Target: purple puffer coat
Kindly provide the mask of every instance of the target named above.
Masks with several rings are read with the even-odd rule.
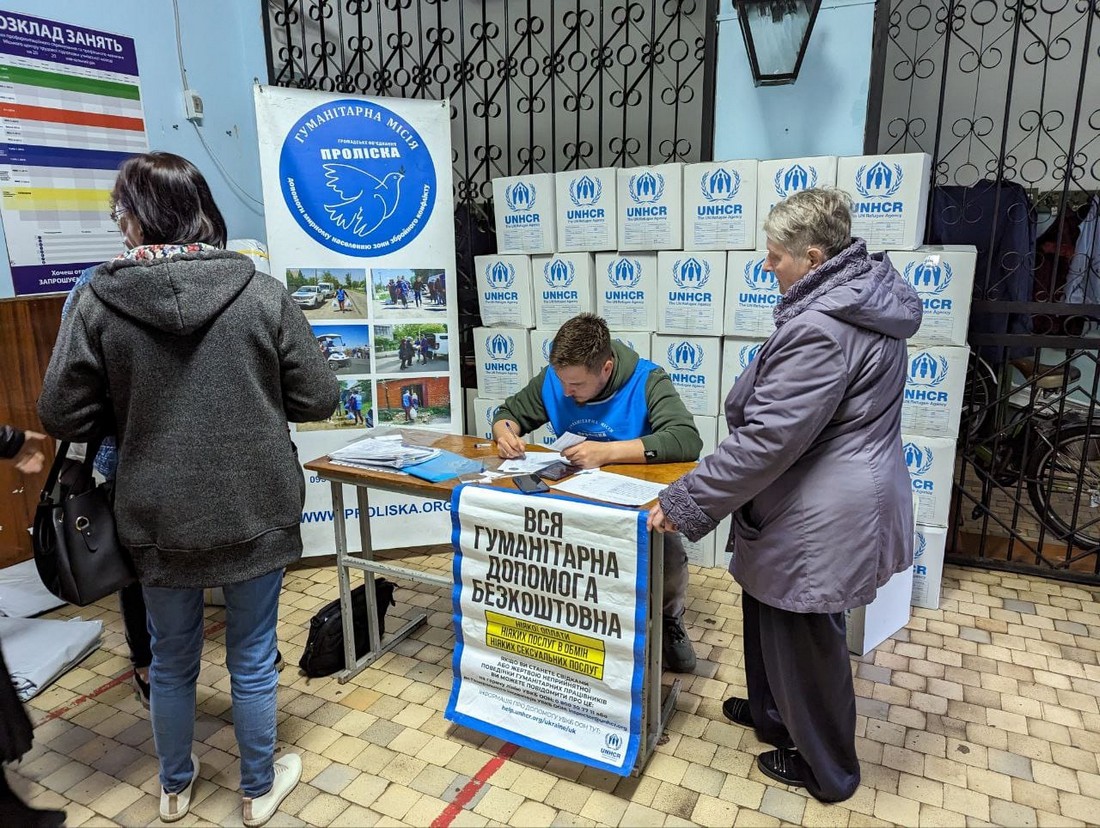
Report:
[[[868,604],[891,576],[913,564],[913,520],[911,486],[902,451],[900,420],[907,362],[905,339],[918,330],[922,312],[919,296],[880,253],[870,257],[863,242],[859,240],[792,287],[776,311],[777,328],[729,392],[724,408],[731,435],[692,472],[674,483],[659,496],[664,513],[693,541],[710,532],[727,515],[733,513],[731,574],[748,594],[768,605],[793,612],[832,613]]]

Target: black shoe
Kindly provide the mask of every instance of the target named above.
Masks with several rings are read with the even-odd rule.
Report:
[[[737,724],[747,728],[753,728],[755,727],[748,701],[747,699],[739,697],[730,697],[723,702],[722,711],[725,717],[729,720]]]
[[[280,650],[279,652],[277,649],[277,653],[275,661],[275,668],[277,672],[281,672],[285,665],[283,657]]]
[[[696,655],[691,641],[686,632],[681,618],[676,618],[665,616],[663,626],[663,665],[665,670],[680,673],[692,673],[696,666]]]
[[[2,765],[0,765],[0,825],[7,826],[17,826],[21,828],[62,828],[66,819],[66,811],[41,809],[34,808],[24,803],[10,787]]]
[[[146,710],[150,710],[150,685],[147,681],[143,680],[135,670],[133,674],[133,684],[135,691],[135,696],[137,699]]]
[[[793,787],[806,787],[802,760],[797,750],[789,748],[782,748],[759,754],[757,758],[757,764],[762,773],[774,780]]]

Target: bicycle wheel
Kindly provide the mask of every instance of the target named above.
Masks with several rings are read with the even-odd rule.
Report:
[[[1067,425],[1054,437],[1053,444],[1042,440],[1030,457],[1026,474],[1028,494],[1040,520],[1062,540],[1067,540],[1084,549],[1100,548],[1100,422]]]
[[[968,435],[971,445],[981,436],[983,427],[993,412],[998,384],[995,372],[989,364],[972,352],[968,362],[961,416],[960,434]]]

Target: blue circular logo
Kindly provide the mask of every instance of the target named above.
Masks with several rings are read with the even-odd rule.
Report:
[[[280,157],[280,182],[286,206],[304,231],[323,246],[352,256],[373,257],[396,252],[414,240],[427,224],[434,206],[438,187],[432,158],[418,132],[403,118],[373,101],[346,99],[326,103],[311,110],[300,118],[285,138]]]

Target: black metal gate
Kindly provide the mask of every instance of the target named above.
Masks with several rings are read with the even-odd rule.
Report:
[[[712,147],[717,0],[370,0],[264,0],[270,84],[381,96],[451,100],[460,328],[463,332],[464,386],[473,387],[471,329],[480,323],[472,257],[495,250],[490,182],[493,177],[574,169],[711,159]]]
[[[1100,583],[1100,412],[1097,407],[1100,372],[1100,234],[1097,199],[1100,188],[1100,11],[1096,0],[879,0],[866,142],[867,152],[925,151],[932,154],[934,195],[929,214],[929,241],[966,239],[980,248],[971,319],[971,361],[955,472],[954,507],[948,541],[948,560]]]

